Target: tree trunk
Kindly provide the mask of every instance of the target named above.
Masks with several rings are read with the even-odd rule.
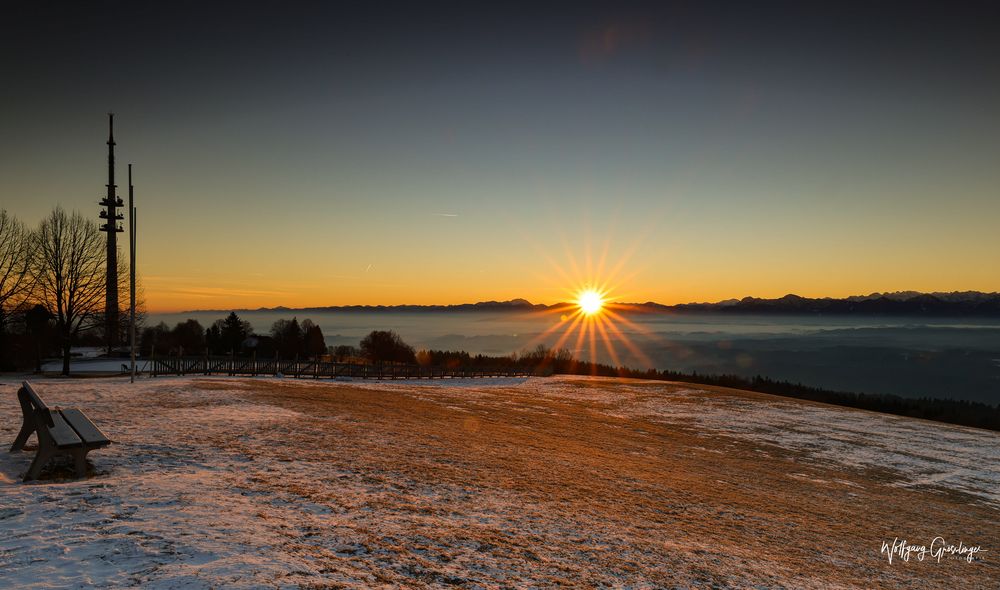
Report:
[[[64,341],[62,348],[63,350],[63,362],[62,375],[68,376],[70,373],[71,344],[68,340]]]

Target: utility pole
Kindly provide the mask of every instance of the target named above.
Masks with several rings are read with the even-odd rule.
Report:
[[[134,205],[134,197],[132,179],[132,163],[128,167],[129,189],[129,230],[130,252],[130,317],[129,328],[131,365],[130,366],[130,383],[134,383],[136,371],[136,324],[136,272],[135,268],[136,260],[136,209]]]

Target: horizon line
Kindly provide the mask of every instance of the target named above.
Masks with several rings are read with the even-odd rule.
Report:
[[[572,301],[557,301],[553,303],[535,303],[525,298],[514,298],[506,300],[483,300],[475,302],[418,304],[414,303],[370,304],[364,303],[298,306],[294,307],[284,305],[232,308],[187,309],[177,310],[147,310],[146,313],[163,314],[247,312],[280,311],[306,311],[357,308],[383,309],[400,308],[446,308],[488,305],[505,305],[516,304],[520,307],[529,306],[539,308],[550,309],[565,305],[572,305]],[[1000,291],[984,291],[968,290],[938,291],[900,290],[894,291],[876,291],[839,297],[828,296],[810,297],[789,293],[779,297],[760,297],[752,295],[728,298],[715,301],[691,301],[667,304],[651,300],[644,301],[620,302],[609,300],[611,304],[625,306],[654,306],[668,308],[689,305],[715,305],[746,300],[774,301],[789,297],[816,300],[846,300],[851,298],[896,295],[900,294],[931,295],[977,294],[987,296],[1000,296]]]

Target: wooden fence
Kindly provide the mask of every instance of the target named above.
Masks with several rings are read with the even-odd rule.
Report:
[[[519,368],[462,368],[426,367],[415,365],[385,364],[364,364],[295,360],[262,360],[250,358],[215,357],[166,357],[145,360],[147,374],[151,377],[171,375],[285,376],[299,378],[349,378],[386,380],[409,379],[449,379],[527,377],[533,374],[531,370]],[[123,365],[123,372],[128,373],[127,365]]]

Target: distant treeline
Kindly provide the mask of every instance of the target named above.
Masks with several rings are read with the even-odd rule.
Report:
[[[158,356],[175,356],[209,354],[218,355],[241,355],[256,354],[261,357],[279,357],[287,359],[313,357],[326,354],[328,350],[320,327],[307,318],[300,323],[296,317],[275,321],[267,333],[256,333],[252,325],[233,312],[219,319],[206,328],[193,318],[180,322],[172,328],[162,322],[158,325],[146,327],[140,333],[139,350],[141,357]]]
[[[220,355],[244,357],[253,355],[259,358],[307,359],[347,362],[417,364],[416,352],[393,331],[376,330],[363,337],[357,346],[347,345],[327,346],[321,328],[309,319],[305,319],[300,323],[296,317],[274,321],[268,333],[257,333],[251,323],[242,319],[233,311],[224,318],[218,319],[207,328],[193,318],[178,323],[172,328],[165,323],[143,328],[140,338],[139,349],[141,357]]]
[[[473,356],[461,351],[421,351],[417,353],[418,361],[437,366],[504,367],[510,366],[533,369],[536,374],[562,374],[632,378],[682,382],[734,388],[885,413],[1000,431],[1000,405],[994,406],[985,403],[935,398],[906,398],[895,395],[859,393],[836,391],[758,376],[751,378],[731,374],[715,375],[651,369],[643,370],[577,360],[569,351],[540,348],[518,355],[495,357],[480,355]]]

